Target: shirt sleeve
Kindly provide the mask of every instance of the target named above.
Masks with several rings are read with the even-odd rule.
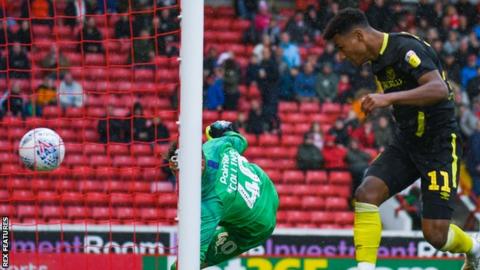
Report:
[[[216,229],[220,222],[223,215],[223,206],[218,197],[213,197],[202,202],[201,207],[201,236],[200,255],[201,263],[205,262],[206,256],[209,246],[212,241],[215,234]]]
[[[412,38],[405,42],[400,48],[399,61],[401,62],[400,66],[404,72],[406,72],[417,80],[423,75],[429,71],[438,70],[439,68],[435,63],[436,56],[433,52],[429,52],[426,46],[431,46],[426,43],[423,45],[421,40],[416,40]]]
[[[228,144],[241,154],[243,154],[246,149],[247,149],[248,145],[248,143],[245,137],[244,137],[240,134],[236,132],[231,131],[227,131],[222,137],[217,138],[217,139],[222,141],[222,145],[223,144],[227,145]]]

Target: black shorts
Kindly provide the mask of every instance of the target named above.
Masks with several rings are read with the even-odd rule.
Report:
[[[385,182],[389,189],[390,196],[392,196],[414,183],[417,179],[421,178],[422,201],[422,217],[430,219],[450,219],[453,211],[452,203],[455,196],[458,184],[459,166],[462,153],[461,139],[458,133],[450,133],[452,134],[440,135],[423,144],[412,144],[405,141],[398,137],[395,138],[392,144],[385,149],[370,166],[366,172],[366,176],[374,176],[379,178]]]

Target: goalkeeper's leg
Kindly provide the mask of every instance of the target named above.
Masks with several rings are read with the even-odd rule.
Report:
[[[243,233],[237,233],[233,230],[223,227],[218,227],[213,238],[209,246],[205,256],[205,260],[201,262],[201,268],[205,268],[211,266],[219,264],[237,256],[251,249],[260,245],[268,239],[273,230],[268,231],[256,237],[250,237]],[[176,263],[171,266],[171,270],[176,270]],[[242,234],[242,238],[238,236]]]

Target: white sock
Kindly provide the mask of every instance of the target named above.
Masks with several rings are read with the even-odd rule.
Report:
[[[470,250],[470,254],[476,256],[476,257],[480,257],[480,244],[476,238],[475,236],[471,236],[471,237],[473,241],[473,246],[471,252]]]
[[[358,265],[358,270],[375,270],[375,264],[370,263],[366,262],[359,262]]]

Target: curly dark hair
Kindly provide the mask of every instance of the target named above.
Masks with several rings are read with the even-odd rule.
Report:
[[[365,15],[361,10],[353,8],[345,8],[338,12],[338,14],[333,17],[328,23],[324,32],[323,36],[325,40],[331,40],[337,34],[346,34],[355,27],[369,27],[368,21]]]

